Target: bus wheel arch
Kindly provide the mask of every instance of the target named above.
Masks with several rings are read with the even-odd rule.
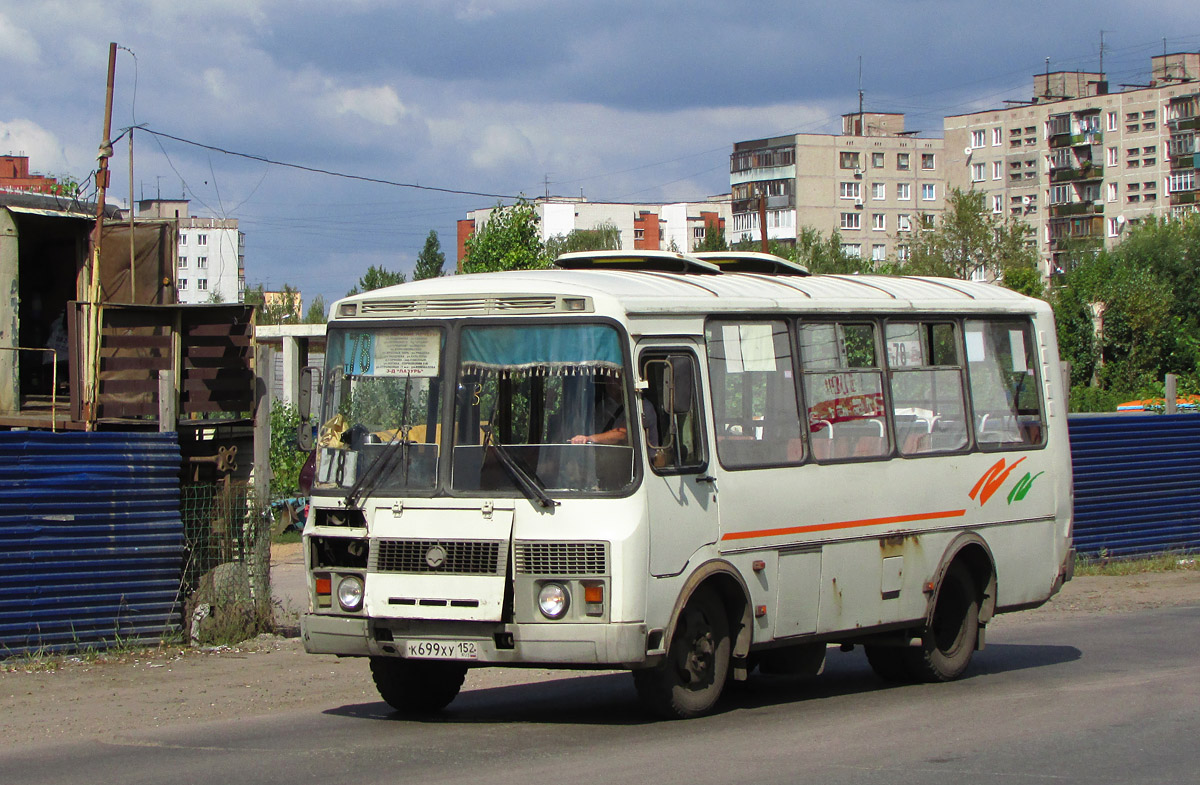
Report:
[[[995,613],[997,580],[994,556],[986,541],[975,532],[963,532],[958,535],[946,549],[936,571],[931,579],[933,590],[930,594],[925,619],[926,626],[932,623],[937,601],[947,574],[955,563],[961,563],[971,576],[979,601],[979,623],[984,626]]]
[[[752,613],[745,586],[731,566],[718,560],[704,564],[689,577],[679,594],[668,626],[664,632],[665,654],[653,667],[635,670],[632,676],[643,704],[657,715],[672,719],[681,719],[702,715],[711,710],[719,698],[732,669],[736,678],[745,678],[745,665],[752,629]]]

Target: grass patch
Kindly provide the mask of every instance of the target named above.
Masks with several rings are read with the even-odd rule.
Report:
[[[1113,576],[1180,571],[1194,571],[1198,569],[1198,555],[1194,553],[1169,553],[1150,556],[1143,556],[1128,558],[1111,558],[1102,553],[1100,557],[1092,558],[1080,556],[1076,559],[1075,576]]]
[[[289,530],[278,533],[272,536],[272,544],[287,544],[298,543],[302,541],[302,532],[293,530]]]

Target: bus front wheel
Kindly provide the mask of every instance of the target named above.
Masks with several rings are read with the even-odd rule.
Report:
[[[683,719],[699,716],[711,710],[719,698],[729,673],[731,644],[727,611],[720,597],[711,588],[701,588],[689,599],[680,616],[664,659],[656,667],[634,671],[633,675],[638,694],[645,706],[658,715],[673,719]]]
[[[400,712],[417,715],[432,714],[444,708],[456,697],[464,681],[467,666],[452,662],[425,660],[411,660],[389,657],[370,657],[370,667],[373,680],[381,697],[394,709]]]

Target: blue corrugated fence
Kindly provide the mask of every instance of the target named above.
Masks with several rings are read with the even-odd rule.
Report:
[[[1075,493],[1075,547],[1079,553],[1090,556],[1127,556],[1168,551],[1200,549],[1200,418],[1196,414],[1174,415],[1132,415],[1070,418],[1069,422]]]
[[[180,453],[176,434],[0,432],[0,657],[31,651],[52,651],[120,642],[154,640],[178,630],[184,535],[179,506]]]

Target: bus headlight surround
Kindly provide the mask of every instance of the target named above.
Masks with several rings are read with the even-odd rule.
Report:
[[[539,592],[538,599],[539,610],[547,618],[553,620],[561,619],[566,613],[570,605],[570,595],[566,587],[559,583],[550,582],[543,585]]]
[[[338,583],[337,590],[337,596],[339,604],[345,611],[357,611],[362,607],[364,591],[364,584],[360,577],[351,575],[342,577]]]

